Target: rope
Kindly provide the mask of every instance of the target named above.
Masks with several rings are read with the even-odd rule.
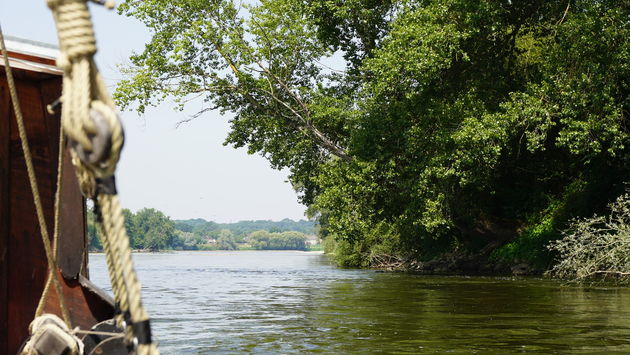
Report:
[[[133,341],[133,330],[129,327],[125,327],[127,320],[131,319],[132,323],[140,322],[149,318],[140,303],[140,286],[133,269],[133,262],[131,258],[131,251],[129,245],[129,240],[124,227],[124,219],[122,212],[117,203],[118,199],[115,195],[98,195],[97,202],[101,209],[101,216],[103,220],[103,226],[106,231],[105,235],[109,236],[110,247],[112,250],[113,267],[114,271],[110,276],[112,284],[112,289],[117,288],[120,296],[118,304],[120,314],[117,315],[117,324],[126,329],[126,337],[128,341]],[[138,313],[138,306],[139,308],[142,313]]]
[[[62,342],[61,347],[66,347],[64,354],[71,355],[80,355],[84,353],[84,343],[68,328],[64,322],[55,315],[51,314],[45,314],[35,318],[31,323],[29,327],[29,331],[32,335],[20,353],[24,355],[41,355],[49,353],[50,349],[43,347],[47,347],[47,342],[52,338],[55,343]]]
[[[23,117],[20,107],[16,88],[1,27],[0,28],[0,45],[3,55],[7,80],[9,88],[11,99],[15,114],[21,143],[34,202],[42,239],[50,273],[56,292],[58,296],[63,318],[67,326],[71,326],[70,316],[67,308],[59,279],[53,275],[57,268],[57,264],[51,246],[37,182],[35,171],[34,169]]]
[[[100,209],[101,208],[97,208],[97,215],[99,222],[102,239],[102,243],[106,258],[110,280],[114,294],[117,307],[116,322],[119,327],[124,328],[124,316],[129,309],[128,302],[128,296],[121,264],[119,243],[114,243],[107,236],[113,235],[113,227],[111,224],[111,219],[104,219]],[[95,201],[97,207],[99,206],[98,201]]]
[[[98,335],[107,336],[113,338],[119,338],[124,336],[120,333],[109,332],[97,331],[91,331],[76,329],[72,331],[73,334],[90,335]]]
[[[95,196],[95,178],[113,176],[124,139],[121,125],[118,118],[115,107],[93,60],[96,48],[90,15],[85,0],[48,0],[48,5],[52,10],[57,26],[61,54],[57,61],[57,65],[64,70],[64,77],[62,99],[62,123],[66,133],[74,144],[74,162],[82,191],[87,196]],[[111,148],[108,156],[103,159],[105,147],[94,147],[92,138],[101,134],[95,116],[106,124],[111,133]]]
[[[91,355],[99,352],[99,348],[101,352],[104,345],[108,343],[116,340],[125,336],[124,334],[111,332],[97,331],[91,331],[93,330],[88,331],[77,329],[73,331],[74,334],[87,335],[99,335],[109,337],[104,340],[100,341],[97,347],[93,348],[88,355]]]
[[[64,70],[62,101],[62,123],[64,131],[70,140],[72,160],[75,167],[81,190],[85,196],[94,200],[103,237],[103,244],[109,273],[119,313],[116,317],[117,324],[124,327],[128,344],[137,343],[136,353],[140,355],[159,355],[156,345],[151,341],[148,315],[143,307],[141,299],[141,287],[134,270],[129,241],[124,225],[124,217],[115,191],[114,174],[124,140],[123,130],[115,106],[92,58],[96,51],[96,43],[86,0],[46,0],[53,13],[58,33],[61,54],[57,60],[57,65]]]
[[[102,236],[101,240],[105,255],[107,268],[108,268],[108,273],[114,294],[116,304],[120,309],[124,308],[127,309],[127,296],[120,293],[124,291],[124,286],[117,281],[122,279],[122,273],[118,277],[119,261],[117,249],[113,250],[113,246],[110,246],[109,238],[106,237],[107,233],[103,224],[102,217],[96,204],[97,209],[95,210],[98,220],[97,224],[99,231],[99,236]],[[118,322],[119,327],[122,322]]]
[[[57,177],[56,186],[57,188],[54,203],[54,215],[53,238],[53,255],[57,256],[60,222],[61,198],[62,192],[62,183],[64,163],[65,143],[65,136],[62,128],[60,128],[59,147],[57,170]],[[53,278],[55,277],[53,270],[49,270],[47,280],[36,310],[35,317],[42,315],[43,311]]]

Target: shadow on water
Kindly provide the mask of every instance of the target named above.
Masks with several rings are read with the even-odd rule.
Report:
[[[144,298],[153,318],[153,323],[164,354],[257,353],[295,353],[312,352],[335,353],[495,353],[500,354],[526,352],[539,353],[599,353],[630,352],[630,292],[624,288],[563,286],[553,281],[532,279],[437,277],[333,268],[325,256],[298,252],[184,252],[171,254],[140,254],[135,256],[137,268],[144,286]],[[91,276],[99,285],[107,284],[103,256],[92,255]]]

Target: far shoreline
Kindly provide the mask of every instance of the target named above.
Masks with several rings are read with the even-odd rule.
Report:
[[[132,253],[137,254],[165,254],[179,252],[223,252],[221,253],[230,252],[298,252],[306,254],[325,254],[324,250],[315,250],[311,251],[307,250],[160,250],[156,251],[142,250],[132,250]],[[89,251],[88,254],[104,254],[104,251]]]

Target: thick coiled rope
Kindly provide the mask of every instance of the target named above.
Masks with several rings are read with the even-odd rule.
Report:
[[[124,140],[123,130],[114,104],[93,60],[97,49],[90,15],[85,0],[48,0],[47,3],[53,13],[57,28],[61,54],[57,60],[57,65],[64,70],[62,101],[62,126],[72,146],[71,153],[81,190],[85,196],[94,200],[100,226],[109,274],[118,310],[117,323],[125,327],[127,342],[137,344],[136,353],[142,355],[159,355],[156,345],[151,340],[147,314],[142,305],[140,292],[141,288],[134,269],[128,237],[124,225],[124,217],[115,191],[114,174]]]

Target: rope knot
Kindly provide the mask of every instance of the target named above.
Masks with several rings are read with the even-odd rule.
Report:
[[[29,330],[32,336],[23,349],[22,354],[40,355],[49,354],[59,354],[78,355],[83,354],[84,346],[82,341],[77,337],[73,333],[61,319],[53,314],[45,314],[36,318],[30,323]]]
[[[58,33],[61,49],[67,56],[71,62],[75,59],[85,56],[90,56],[96,53],[96,43],[90,15],[85,0],[48,0],[49,5],[57,12]]]

